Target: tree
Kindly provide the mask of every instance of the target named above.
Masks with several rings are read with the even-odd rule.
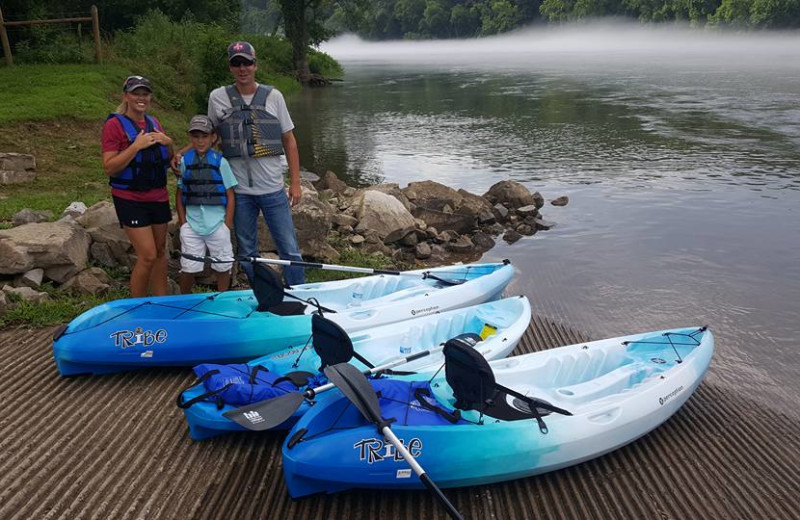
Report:
[[[309,45],[317,45],[331,36],[331,32],[324,26],[322,12],[325,7],[325,0],[279,0],[282,15],[284,32],[292,47],[292,56],[298,78],[301,82],[305,83],[312,79],[308,63],[307,53]],[[331,14],[327,11],[326,16]]]

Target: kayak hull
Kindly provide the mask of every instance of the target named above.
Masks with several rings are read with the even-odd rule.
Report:
[[[499,383],[569,410],[573,416],[549,415],[545,418],[549,432],[542,435],[534,420],[502,421],[484,416],[484,423],[440,426],[392,424],[392,429],[436,484],[444,488],[478,485],[526,477],[570,466],[602,455],[631,442],[657,427],[674,414],[692,394],[704,377],[713,353],[713,337],[709,331],[703,332],[701,341],[693,348],[679,346],[681,363],[669,345],[622,345],[623,341],[663,336],[661,332],[589,343],[514,357],[490,363]],[[283,447],[284,476],[290,493],[295,498],[316,493],[331,493],[353,488],[385,488],[414,489],[424,487],[392,446],[386,443],[373,424],[341,429],[330,429],[332,413],[340,414],[350,404],[337,392],[320,401],[295,426]],[[440,403],[452,404],[452,396],[446,384],[439,380],[437,398]],[[477,423],[479,417],[473,410],[463,414]]]
[[[255,311],[258,304],[252,291],[232,291],[223,293],[196,294],[119,300],[101,305],[80,315],[54,336],[53,355],[60,373],[65,376],[88,373],[97,374],[160,366],[193,366],[204,362],[217,363],[244,362],[269,353],[305,344],[309,339],[312,307],[306,308],[304,314],[287,316]],[[498,299],[514,275],[513,266],[503,264],[473,264],[404,272],[401,276],[383,275],[296,286],[289,292],[304,300],[314,298],[323,306],[336,311],[325,314],[350,333],[411,318]],[[457,285],[447,286],[434,279],[423,277],[426,272],[465,281]],[[363,301],[353,302],[353,292],[363,293]]]
[[[466,333],[480,334],[487,325],[496,328],[496,332],[479,343],[476,347],[487,359],[502,359],[512,352],[519,342],[530,322],[531,308],[528,299],[520,296],[482,304],[361,331],[351,336],[355,351],[377,366],[414,353],[435,348],[451,338]],[[200,401],[183,410],[188,424],[191,437],[195,440],[203,440],[232,431],[247,431],[244,427],[224,417],[224,413],[237,407],[229,404],[219,408],[215,403]],[[284,374],[294,371],[317,372],[320,364],[319,358],[310,346],[304,352],[302,348],[291,348],[252,360],[247,364],[260,365],[277,374]],[[443,364],[443,357],[440,352],[397,367],[394,370],[416,372],[407,376],[392,376],[402,379],[415,378],[437,371]],[[304,401],[293,416],[275,429],[289,429],[311,407]],[[182,392],[181,401],[185,403],[207,391],[200,383]],[[368,368],[354,359],[350,362],[363,371]]]

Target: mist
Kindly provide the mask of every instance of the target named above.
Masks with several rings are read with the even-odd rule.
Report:
[[[800,70],[800,32],[792,31],[739,32],[717,29],[696,29],[683,25],[645,25],[635,22],[602,20],[557,26],[532,26],[498,36],[457,40],[398,41],[369,42],[352,35],[343,35],[324,43],[321,49],[343,63],[388,63],[418,65],[442,65],[475,68],[524,68],[539,65],[558,68],[580,66],[602,67],[606,64],[632,63],[658,67],[684,66],[691,64],[729,68]]]

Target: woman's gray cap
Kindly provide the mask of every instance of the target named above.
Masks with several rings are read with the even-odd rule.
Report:
[[[190,122],[188,132],[196,131],[200,131],[207,134],[210,134],[214,132],[214,128],[212,122],[207,116],[203,115],[197,115],[192,118]]]

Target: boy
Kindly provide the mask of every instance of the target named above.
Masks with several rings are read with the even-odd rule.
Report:
[[[235,199],[233,188],[237,182],[226,159],[219,153],[211,149],[214,138],[214,128],[209,118],[203,114],[191,118],[189,132],[192,149],[186,152],[180,162],[181,178],[177,181],[176,204],[180,228],[181,252],[205,257],[207,247],[209,256],[220,258],[233,259],[230,231],[233,226]],[[203,271],[203,263],[181,257],[180,289],[183,294],[191,293],[196,274]],[[216,274],[218,291],[229,290],[232,263],[216,263],[211,265]]]

